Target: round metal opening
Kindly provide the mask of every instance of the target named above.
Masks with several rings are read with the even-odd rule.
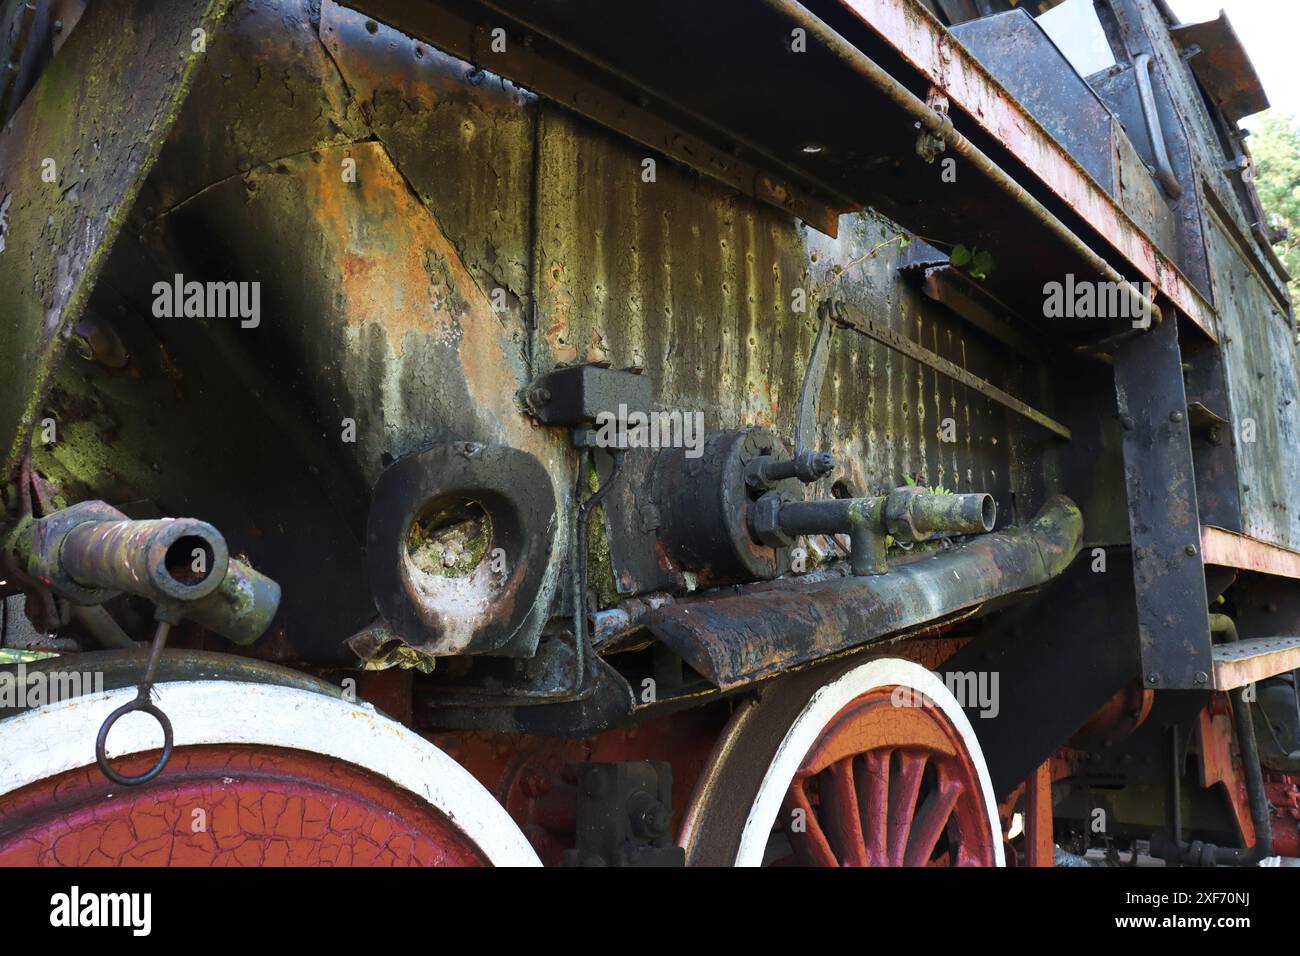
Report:
[[[164,557],[164,566],[169,577],[185,587],[193,587],[205,581],[213,571],[215,557],[214,550],[208,541],[197,535],[182,535],[167,548]]]

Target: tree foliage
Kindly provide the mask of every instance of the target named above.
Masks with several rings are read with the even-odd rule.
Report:
[[[1256,186],[1271,226],[1279,226],[1289,230],[1289,236],[1274,247],[1293,278],[1290,289],[1293,300],[1300,303],[1300,128],[1295,119],[1275,111],[1264,113],[1249,142],[1256,169]]]

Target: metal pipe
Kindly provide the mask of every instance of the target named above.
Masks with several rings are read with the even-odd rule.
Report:
[[[120,647],[124,636],[99,605],[122,592],[135,594],[166,608],[170,618],[188,618],[234,642],[249,645],[266,631],[277,612],[281,594],[279,585],[244,562],[230,558],[224,538],[211,524],[191,518],[171,518],[135,521],[101,501],[86,501],[18,526],[5,543],[23,570],[78,607],[92,609],[78,618],[101,642]]]
[[[1151,56],[1143,52],[1134,58],[1135,78],[1149,139],[1152,146],[1156,176],[1168,195],[1175,200],[1181,198],[1183,189],[1174,172],[1169,158],[1157,108],[1150,71]]]
[[[71,617],[92,636],[101,647],[112,649],[135,649],[138,645],[117,623],[115,619],[100,605],[78,606],[73,605]]]
[[[226,574],[229,558],[224,538],[212,525],[192,518],[152,520],[93,521],[78,524],[68,530],[58,548],[58,562],[64,573],[83,588],[130,592],[148,598],[160,597],[178,601],[190,601],[205,597],[217,589]]]
[[[900,489],[887,499],[885,514],[888,530],[896,537],[917,542],[936,534],[977,534],[992,531],[996,520],[996,502],[988,493],[958,494],[931,494],[919,489]]]
[[[996,519],[996,504],[990,495],[982,493],[955,495],[929,493],[919,488],[900,488],[888,495],[869,498],[825,499],[808,502],[783,502],[775,511],[775,530],[771,527],[774,504],[750,509],[751,533],[762,543],[778,543],[806,534],[848,534],[851,543],[850,561],[853,575],[885,574],[887,570],[885,537],[889,534],[902,543],[925,541],[938,534],[977,534],[991,532]]]
[[[846,66],[874,85],[900,108],[915,118],[926,132],[939,139],[988,178],[1015,202],[1027,210],[1101,275],[1121,288],[1131,299],[1137,315],[1150,316],[1152,325],[1159,324],[1163,317],[1159,307],[1088,246],[1042,203],[954,128],[949,117],[932,108],[860,50],[795,0],[761,0],[767,7],[793,20]]]
[[[889,569],[889,574],[804,581],[798,578],[719,591],[717,595],[668,605],[643,616],[641,625],[712,684],[726,690],[889,636],[945,620],[1012,593],[1043,584],[1059,575],[1074,559],[1082,542],[1083,522],[1078,508],[1067,498],[1059,496],[1049,500],[1031,523],[1021,527],[974,537],[968,543]]]
[[[883,532],[883,512],[886,498],[882,496],[871,498],[824,499],[813,501],[791,501],[782,505],[778,518],[781,529],[790,535],[821,534],[830,535],[851,533],[852,528],[864,523],[879,526]]]
[[[281,596],[281,589],[277,582],[237,559],[229,559],[227,572],[216,589],[206,597],[186,604],[179,610],[182,615],[237,644],[246,645],[254,643],[269,627],[277,613]]]

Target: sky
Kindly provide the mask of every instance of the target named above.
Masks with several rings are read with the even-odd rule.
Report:
[[[1170,0],[1170,5],[1183,22],[1200,22],[1217,18],[1221,9],[1227,13],[1228,18],[1250,57],[1274,109],[1300,118],[1300,73],[1296,61],[1300,32],[1300,0]],[[1252,125],[1248,119],[1244,125]]]

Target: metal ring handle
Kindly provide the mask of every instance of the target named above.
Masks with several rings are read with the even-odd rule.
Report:
[[[173,746],[173,728],[166,715],[146,697],[138,697],[113,711],[104,722],[99,731],[96,742],[96,761],[100,771],[111,781],[122,786],[133,786],[145,783],[155,778],[164,769],[170,758]],[[107,738],[114,723],[125,715],[137,711],[148,713],[155,719],[163,730],[164,742],[162,752],[157,762],[143,774],[132,776],[120,774],[110,765],[106,750]]]

